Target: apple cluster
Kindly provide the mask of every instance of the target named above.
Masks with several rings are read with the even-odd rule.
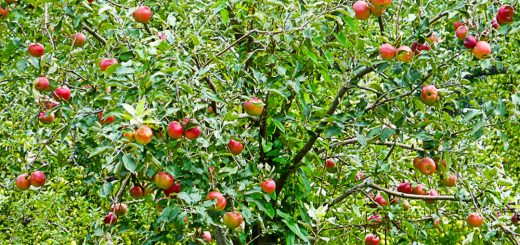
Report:
[[[355,17],[360,20],[365,20],[369,19],[371,15],[378,17],[382,16],[385,12],[387,8],[391,5],[392,1],[393,0],[370,0],[369,3],[361,0],[354,3],[352,7],[355,13]]]
[[[489,58],[492,52],[492,49],[489,43],[485,41],[477,41],[476,37],[472,35],[467,35],[468,29],[463,23],[459,22],[455,22],[454,27],[456,36],[459,40],[463,40],[463,43],[466,48],[472,51],[473,55],[478,59],[484,59]]]
[[[22,174],[17,177],[15,181],[15,183],[16,187],[20,190],[25,190],[29,189],[30,186],[39,187],[43,186],[45,184],[46,178],[44,172],[40,171],[35,171],[29,175],[27,174]]]

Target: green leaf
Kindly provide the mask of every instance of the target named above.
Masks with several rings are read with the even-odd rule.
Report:
[[[122,160],[126,169],[129,171],[133,173],[135,173],[137,165],[136,162],[135,158],[130,154],[125,154],[124,156],[123,154]]]

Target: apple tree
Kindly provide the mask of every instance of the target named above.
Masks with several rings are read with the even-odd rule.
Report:
[[[3,105],[0,117],[0,240],[10,243],[161,244],[478,244],[519,244],[520,197],[519,190],[520,156],[520,74],[518,1],[404,1],[380,0],[340,1],[238,0],[230,1],[0,0],[0,101]]]

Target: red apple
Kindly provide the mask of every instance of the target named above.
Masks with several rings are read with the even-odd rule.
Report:
[[[431,189],[429,193],[429,196],[436,197],[434,196],[439,196],[439,194],[436,190],[432,189]],[[425,200],[426,203],[430,203],[430,204],[435,202],[435,200]]]
[[[28,46],[28,51],[29,55],[33,56],[34,57],[41,57],[44,53],[44,46],[38,43],[33,43]]]
[[[386,206],[388,204],[384,197],[378,194],[373,200],[377,203],[382,206]]]
[[[264,105],[261,99],[257,98],[252,98],[251,100],[247,101],[244,102],[243,107],[246,113],[251,116],[257,116],[261,115],[263,111]]]
[[[464,40],[464,46],[468,49],[472,49],[476,46],[477,42],[477,39],[472,35],[467,36]]]
[[[151,142],[153,138],[153,132],[151,128],[146,125],[142,125],[142,126],[138,128],[135,132],[134,139],[135,137],[136,142],[145,145]]]
[[[452,187],[456,185],[457,181],[458,180],[457,175],[453,174],[450,174],[448,177],[448,178],[442,180],[442,184],[449,187]]]
[[[357,174],[356,172],[355,179],[357,181],[361,180],[365,178],[365,173],[363,171],[359,171]]]
[[[493,27],[493,28],[497,30],[499,27],[499,25],[495,18],[491,20],[491,24]]]
[[[112,212],[116,214],[117,215],[123,215],[127,213],[128,212],[128,208],[126,204],[124,203],[119,203],[115,204],[112,204],[111,209],[110,207],[110,212]]]
[[[134,142],[135,138],[134,137],[135,133],[132,131],[133,132],[127,131],[123,133],[123,136],[130,142]]]
[[[365,240],[364,241],[365,245],[379,245],[379,243],[380,239],[374,235],[373,234],[369,234],[365,236]]]
[[[467,220],[468,225],[470,225],[472,227],[477,227],[481,226],[484,222],[483,217],[478,213],[470,213],[467,217],[466,222]]]
[[[457,22],[459,21],[455,22],[454,23],[454,29],[455,31],[464,24],[461,22]]]
[[[17,177],[15,182],[16,186],[19,190],[25,190],[29,189],[30,185],[29,177],[28,174],[22,174]]]
[[[72,35],[73,45],[75,47],[83,47],[85,45],[86,41],[86,36],[84,34],[80,33],[76,33]]]
[[[145,196],[144,189],[140,186],[138,185],[134,185],[130,190],[130,194],[133,198],[138,199],[139,199]]]
[[[221,211],[225,209],[227,201],[226,200],[224,196],[219,192],[214,191],[209,193],[208,194],[206,198],[208,200],[212,200],[216,199],[215,210],[217,211]]]
[[[499,25],[503,25],[504,24],[513,22],[514,10],[512,6],[508,5],[504,5],[499,8],[497,13],[496,16],[496,20]]]
[[[201,236],[206,242],[210,243],[212,240],[211,233],[208,231],[204,231]]]
[[[476,58],[479,59],[484,59],[489,58],[492,51],[490,44],[485,41],[479,41],[475,46],[474,50],[473,48],[473,53]]]
[[[271,179],[268,179],[266,180],[260,184],[261,187],[263,191],[269,194],[271,194],[275,191],[276,187],[276,185],[275,181]]]
[[[240,154],[243,150],[244,148],[243,144],[238,141],[232,140],[234,139],[230,139],[230,140],[228,144],[228,148],[232,154],[236,155]]]
[[[412,44],[411,49],[413,52],[413,53],[417,55],[421,53],[421,51],[430,51],[430,47],[428,43],[424,42],[426,43],[421,44],[418,42],[416,41]]]
[[[373,224],[377,224],[382,222],[382,217],[379,215],[372,215],[367,218],[367,222]]]
[[[403,203],[403,207],[406,211],[407,210],[410,208],[410,205],[408,201],[406,200],[404,200]]]
[[[118,63],[119,62],[115,59],[108,59],[106,58],[101,60],[100,65],[99,65],[101,70],[104,71],[109,67],[113,65]]]
[[[104,223],[108,225],[111,225],[116,224],[117,220],[117,216],[113,212],[109,212],[105,217],[104,219]]]
[[[240,212],[232,211],[234,212],[228,212],[224,214],[223,218],[223,222],[228,228],[233,229],[239,226],[240,226],[243,221],[243,218]]]
[[[198,127],[192,127],[194,128],[187,129],[184,134],[187,139],[194,140],[200,136],[202,132],[201,131]]]
[[[178,121],[174,121],[170,123],[167,128],[167,132],[169,136],[170,137],[174,139],[178,139],[182,137],[183,135],[183,128],[179,122]]]
[[[2,8],[2,5],[0,5],[0,19],[6,18],[9,12],[8,8],[6,5],[5,8]]]
[[[101,124],[110,124],[114,122],[116,118],[115,117],[114,115],[106,117],[105,118],[103,112],[99,112],[99,119]]]
[[[430,106],[435,104],[439,99],[439,97],[438,92],[434,85],[426,85],[428,86],[424,86],[421,91],[421,98],[423,103]]]
[[[457,29],[456,30],[456,37],[460,40],[464,40],[466,36],[468,31],[467,27],[463,26],[462,26]]]
[[[93,0],[86,0],[90,3],[93,3],[95,1]]]
[[[54,99],[58,100],[58,101],[62,100],[69,101],[71,97],[71,93],[69,88],[67,87],[58,87],[53,94]]]
[[[36,171],[32,173],[29,179],[31,185],[35,187],[40,187],[44,185],[46,180],[46,176],[45,176],[44,172],[40,171]]]
[[[145,24],[149,22],[152,17],[152,12],[150,8],[146,6],[139,6],[135,11],[134,9],[133,16],[134,20],[137,22]]]
[[[179,182],[174,182],[172,186],[168,189],[163,191],[166,196],[168,196],[172,193],[180,193],[181,191],[181,183]]]
[[[384,44],[379,47],[379,51],[381,58],[385,60],[389,60],[393,58],[395,55],[396,50],[395,49],[393,46],[387,43]]]
[[[413,55],[413,53],[411,49],[407,46],[400,46],[396,51],[396,59],[403,62],[408,62],[412,59]]]
[[[355,13],[356,18],[360,20],[367,20],[370,16],[371,15],[370,8],[367,2],[363,1],[357,1],[357,2],[353,4],[353,9]]]
[[[37,78],[34,83],[34,88],[39,91],[43,91],[48,89],[50,85],[48,79],[42,76]]]
[[[157,173],[154,179],[155,181],[156,186],[164,190],[168,190],[173,185],[174,181],[174,179],[172,175],[166,172],[161,172]]]
[[[519,223],[520,219],[520,214],[514,213],[513,214],[511,218],[512,225],[513,224],[515,225]]]
[[[404,193],[408,193],[408,194],[412,193],[412,187],[410,183],[408,182],[404,182],[400,183],[397,187],[397,191]]]
[[[38,116],[40,122],[44,124],[49,124],[53,122],[55,118],[54,113],[48,113],[41,111]]]
[[[419,163],[418,169],[422,174],[426,175],[430,175],[434,173],[436,169],[436,165],[433,159],[432,159],[428,157],[424,157]]]
[[[50,109],[54,108],[60,104],[59,102],[55,102],[48,100],[44,102],[44,106],[46,109]]]
[[[413,188],[413,194],[420,195],[425,195],[428,193],[425,190],[426,186],[423,184],[418,184],[414,187]]]

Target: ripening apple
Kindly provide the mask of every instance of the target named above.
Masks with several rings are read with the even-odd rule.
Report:
[[[252,98],[251,100],[247,101],[244,102],[243,107],[246,113],[251,116],[259,116],[261,115],[263,111],[264,105],[262,100],[258,98]]]
[[[355,17],[360,20],[367,20],[370,16],[371,15],[370,8],[367,2],[363,1],[357,1],[357,2],[353,4],[353,9],[355,13]]]
[[[464,40],[464,46],[468,49],[472,49],[476,46],[477,42],[477,39],[472,35],[467,36]]]
[[[129,191],[131,196],[136,199],[139,199],[145,196],[144,188],[138,185],[135,185],[131,187],[130,191]]]
[[[76,33],[72,35],[72,37],[73,43],[72,43],[74,47],[83,47],[85,45],[86,41],[86,36],[82,33]]]
[[[115,117],[114,115],[108,116],[109,117],[104,117],[104,116],[103,112],[99,112],[98,116],[101,124],[110,124],[114,122],[116,118]]]
[[[460,27],[464,24],[463,23],[458,21],[456,22],[454,22],[454,31],[455,31]]]
[[[376,236],[372,234],[368,234],[365,236],[364,243],[366,245],[379,245],[380,239]]]
[[[382,222],[382,217],[379,215],[372,215],[368,217],[367,220],[368,223],[377,224]]]
[[[365,178],[365,173],[362,171],[358,171],[360,172],[357,172],[355,176],[355,180],[357,181],[361,180]]]
[[[334,160],[330,158],[328,158],[327,160],[326,158],[325,164],[325,168],[327,172],[332,173],[336,172],[337,170],[336,165]]]
[[[44,185],[46,180],[46,176],[45,176],[44,172],[40,171],[36,171],[32,173],[29,179],[31,185],[35,187],[40,187]]]
[[[388,204],[384,197],[379,194],[373,199],[376,203],[377,203],[382,206],[384,206],[388,205]]]
[[[152,17],[152,13],[151,9],[147,6],[139,6],[133,13],[133,17],[135,21],[140,23],[147,24],[150,20]]]
[[[396,59],[403,62],[408,62],[412,59],[413,55],[413,53],[411,49],[407,46],[400,46],[396,51]]]
[[[116,224],[117,220],[117,217],[115,213],[111,212],[110,212],[105,216],[104,221],[104,223],[108,225],[111,225]]]
[[[0,19],[6,18],[9,12],[8,8],[6,5],[5,8],[2,8],[2,5],[0,5]]]
[[[470,225],[472,227],[477,227],[481,226],[484,222],[484,220],[482,216],[478,213],[470,213],[467,217],[466,222],[467,220],[468,225]]]
[[[58,87],[53,94],[54,99],[58,100],[58,101],[62,100],[69,101],[71,97],[71,93],[69,88],[67,87]]]
[[[15,181],[16,187],[20,190],[25,190],[29,189],[30,185],[29,177],[28,174],[22,174],[18,176]]]
[[[415,157],[413,160],[413,166],[416,168],[418,168],[419,164],[421,160],[421,158],[419,157]]]
[[[167,132],[169,136],[170,137],[174,139],[180,139],[183,135],[183,128],[181,124],[177,121],[174,121],[170,123],[167,128]]]
[[[38,118],[41,123],[45,124],[49,124],[53,122],[55,118],[54,113],[47,113],[42,111],[42,112],[39,113]]]
[[[212,240],[211,233],[208,231],[204,231],[201,236],[206,242],[210,243]]]
[[[44,46],[38,43],[33,43],[28,46],[28,51],[29,55],[33,56],[34,57],[41,57],[44,53]]]
[[[128,212],[128,208],[126,204],[124,203],[119,203],[115,204],[116,203],[112,204],[111,209],[110,207],[110,212],[112,212],[116,214],[117,215],[124,215]]]
[[[458,179],[456,174],[451,174],[448,176],[449,177],[442,180],[442,184],[449,187],[454,187],[456,184]]]
[[[42,76],[41,76],[37,78],[34,83],[34,88],[39,91],[43,91],[48,89],[50,85],[48,79]]]
[[[430,106],[435,104],[439,99],[439,97],[438,92],[434,85],[426,85],[428,86],[424,86],[421,91],[421,98],[423,103]]]
[[[46,109],[50,109],[54,108],[60,104],[59,102],[56,102],[48,100],[44,102],[44,106]]]
[[[232,140],[234,139],[230,139],[230,140],[228,144],[228,148],[232,154],[236,155],[240,154],[243,150],[244,148],[243,144],[238,141]]]
[[[208,194],[206,198],[208,200],[215,200],[216,198],[215,210],[217,211],[221,211],[225,209],[226,205],[227,202],[225,198],[220,192],[215,191],[208,193]]]
[[[166,190],[173,186],[174,180],[174,179],[172,175],[166,172],[160,172],[156,174],[154,179],[155,181],[156,186],[164,190]]]
[[[202,133],[201,131],[198,127],[194,127],[189,129],[188,129],[184,132],[184,136],[188,139],[193,140],[197,139],[201,134]]]
[[[374,5],[370,5],[370,13],[375,16],[378,17],[382,16],[385,13],[386,9],[387,8],[379,8]]]
[[[468,31],[467,27],[463,26],[462,26],[457,29],[456,30],[456,37],[460,40],[464,40],[466,36]]]
[[[412,52],[417,55],[421,53],[421,51],[430,51],[430,47],[428,43],[426,42],[422,44],[418,43],[420,42],[415,41],[412,45],[411,48]]]
[[[412,185],[408,182],[404,182],[400,183],[397,187],[397,191],[404,193],[408,193],[408,194],[412,193]]]
[[[419,162],[418,169],[421,173],[425,175],[429,175],[433,174],[436,170],[436,165],[433,159],[429,158],[430,157],[425,157]]]
[[[492,51],[490,44],[485,41],[479,41],[475,46],[474,50],[473,48],[473,53],[476,58],[479,59],[485,59],[489,58]]]
[[[123,137],[125,137],[128,141],[129,142],[134,142],[135,140],[134,135],[136,134],[132,131],[126,131],[123,133]]]
[[[118,63],[119,62],[115,59],[109,59],[105,58],[101,60],[100,65],[99,65],[101,70],[104,71],[109,67],[113,65]]]
[[[406,211],[407,210],[410,208],[410,203],[406,200],[404,200],[403,203],[403,207]]]
[[[275,191],[276,187],[276,185],[275,181],[271,179],[268,179],[261,183],[260,184],[260,185],[263,191],[269,194],[271,194]]]
[[[379,47],[379,51],[381,58],[385,60],[389,60],[393,58],[395,55],[396,50],[395,49],[393,46],[387,43],[384,44]]]
[[[240,212],[234,211],[232,212],[228,212],[224,214],[223,218],[223,222],[228,228],[233,229],[239,226],[240,226],[243,221],[243,218]]]
[[[435,189],[431,189],[429,193],[429,196],[435,197],[440,195],[439,194]],[[430,203],[430,204],[435,202],[435,200],[425,200],[426,203]]]
[[[182,188],[181,182],[175,181],[177,182],[174,182],[172,186],[168,189],[163,191],[165,195],[165,196],[169,196],[172,193],[180,193],[181,191],[181,186]]]
[[[426,186],[423,184],[418,184],[414,187],[413,188],[413,194],[420,195],[424,195],[428,194],[425,190]]]
[[[146,125],[142,125],[142,126],[138,128],[135,132],[134,139],[135,137],[136,142],[145,145],[151,142],[153,138],[153,132],[151,128]]]
[[[370,0],[370,4],[378,9],[385,9],[387,8],[391,5],[392,1],[393,0]]]
[[[89,4],[90,3],[92,3],[96,0],[87,0]]]
[[[512,6],[508,5],[502,5],[498,10],[496,16],[496,20],[499,25],[503,25],[504,24],[513,22],[514,10]]]

